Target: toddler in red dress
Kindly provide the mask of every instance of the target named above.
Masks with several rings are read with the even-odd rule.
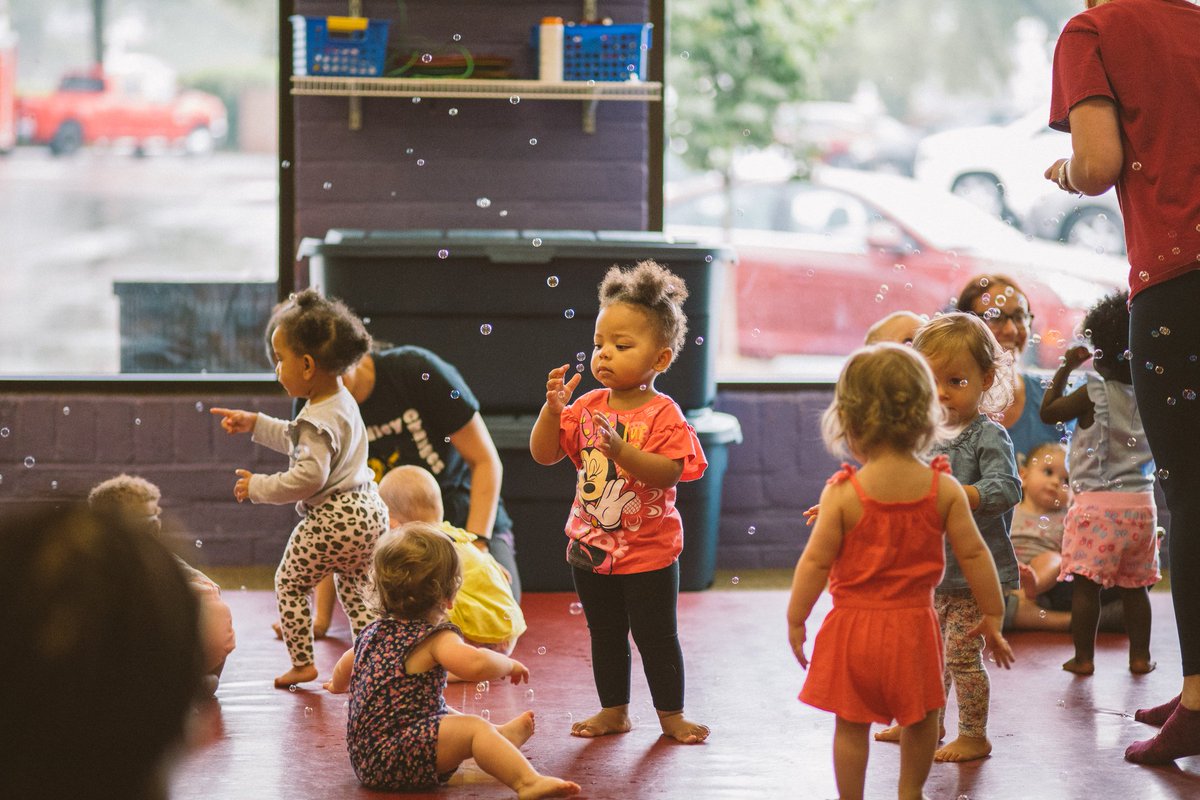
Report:
[[[820,499],[818,521],[795,571],[788,616],[790,645],[801,666],[807,668],[805,623],[828,578],[834,605],[819,631],[800,700],[837,715],[833,761],[841,800],[863,798],[870,724],[897,721],[901,728],[900,798],[920,798],[938,740],[938,712],[946,703],[942,683],[942,640],[932,595],[944,568],[943,542],[948,540],[984,616],[972,633],[984,636],[995,652],[995,662],[1007,668],[1014,656],[1000,632],[1004,605],[994,561],[971,516],[965,492],[940,458],[928,467],[919,458],[937,437],[942,416],[931,370],[911,348],[881,343],[852,353],[839,377],[833,402],[823,417],[823,437],[831,451],[852,456],[863,464],[861,471],[847,465],[831,478]]]

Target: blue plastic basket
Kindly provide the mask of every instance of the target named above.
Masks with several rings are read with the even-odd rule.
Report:
[[[646,54],[651,45],[651,23],[622,25],[581,25],[568,23],[564,28],[563,61],[563,81],[625,81],[646,79]],[[534,25],[532,38],[535,50],[538,44],[539,27]]]
[[[384,70],[389,22],[385,20],[368,19],[359,17],[321,17],[294,15],[289,18],[293,26],[293,74],[299,76],[341,76],[380,77]]]

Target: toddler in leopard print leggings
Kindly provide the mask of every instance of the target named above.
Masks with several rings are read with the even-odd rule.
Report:
[[[356,403],[339,377],[369,350],[371,339],[360,320],[340,301],[323,298],[317,290],[307,289],[275,307],[266,330],[277,379],[291,397],[308,401],[294,420],[287,422],[261,413],[212,407],[228,434],[251,432],[254,441],[289,456],[289,469],[268,476],[238,469],[234,492],[237,502],[295,503],[302,518],[290,536],[274,579],[281,625],[292,667],[273,681],[278,689],[317,679],[318,672],[314,663],[309,592],[326,575],[333,573],[338,595],[356,636],[373,619],[364,601],[373,546],[388,524],[388,511],[377,491],[367,459],[367,435]]]

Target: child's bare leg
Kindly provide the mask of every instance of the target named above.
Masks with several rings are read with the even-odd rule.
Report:
[[[902,733],[904,729],[899,725],[894,725],[881,730],[873,734],[875,740],[885,742],[900,742]],[[938,735],[935,743],[944,739],[946,731],[944,725],[944,708],[935,712],[938,716]]]
[[[1076,656],[1063,664],[1062,668],[1077,675],[1088,676],[1094,674],[1094,651],[1100,608],[1100,585],[1076,573],[1073,577],[1071,623],[1071,632]]]
[[[1146,587],[1122,588],[1120,592],[1126,629],[1129,639],[1129,670],[1137,675],[1153,672],[1157,663],[1151,660],[1150,645],[1152,612]]]
[[[1040,553],[1031,560],[1030,565],[1035,575],[1034,594],[1030,599],[1036,599],[1036,596],[1042,594],[1055,586],[1059,575],[1062,561],[1061,553],[1057,552]]]
[[[535,713],[531,710],[522,713],[508,722],[496,727],[502,736],[503,736],[519,748],[532,737],[535,731]]]
[[[864,795],[865,775],[869,754],[869,723],[854,723],[837,716],[835,728],[833,754],[836,782],[839,794],[839,800],[862,800]]]
[[[326,635],[331,623],[334,604],[336,594],[334,584],[333,574],[325,576],[316,586],[314,591],[315,599],[315,616],[313,626],[313,639],[323,639]]]
[[[450,772],[468,758],[474,758],[481,769],[513,789],[521,800],[533,800],[538,798],[571,796],[580,792],[578,784],[538,773],[511,740],[505,737],[497,727],[479,717],[472,715],[447,715],[442,718],[439,726],[436,769],[439,774]]]
[[[710,735],[710,730],[706,725],[692,722],[684,718],[682,710],[670,712],[657,711],[663,734],[685,744],[695,744],[703,742]]]
[[[592,738],[611,734],[624,733],[631,730],[632,726],[628,713],[628,704],[618,706],[603,708],[596,714],[586,719],[572,724],[571,735],[586,738]]]
[[[937,743],[936,732],[939,726],[938,718],[939,710],[933,710],[921,721],[912,725],[901,728],[900,738],[901,764],[898,794],[899,800],[920,800],[923,796],[922,791],[932,765]]]

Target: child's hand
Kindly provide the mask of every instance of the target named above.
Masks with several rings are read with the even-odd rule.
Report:
[[[546,389],[546,405],[553,414],[560,414],[568,404],[572,395],[582,378],[582,374],[578,373],[565,382],[564,377],[570,368],[567,364],[549,371]]]
[[[221,416],[220,426],[229,434],[252,432],[255,426],[257,418],[257,412],[250,412],[239,410],[213,407],[209,409],[211,414]]]
[[[820,508],[819,504],[814,504],[803,512],[803,515],[805,519],[805,524],[810,527],[816,523],[819,514]]]
[[[249,498],[249,489],[252,473],[243,469],[239,469],[234,471],[238,475],[238,479],[235,484],[234,491],[235,499],[240,503]]]
[[[789,624],[789,630],[788,635],[790,644],[794,655],[801,666],[806,669],[809,663],[804,651],[804,644],[806,640],[806,628],[804,622],[797,624]]]
[[[603,435],[596,440],[596,449],[613,461],[617,460],[625,444],[621,435],[615,429],[605,414],[595,414],[592,418],[597,424]]]
[[[1091,351],[1085,346],[1077,346],[1067,350],[1063,357],[1063,366],[1072,371],[1092,357]]]
[[[985,639],[985,646],[991,646],[995,663],[1005,669],[1009,669],[1015,658],[1011,648],[1007,641],[1000,632],[1002,627],[1002,616],[996,615],[984,615],[980,623],[966,634],[970,637],[982,635]]]
[[[510,674],[511,681],[514,685],[529,681],[529,671],[527,667],[520,662],[510,658],[511,663]]]

